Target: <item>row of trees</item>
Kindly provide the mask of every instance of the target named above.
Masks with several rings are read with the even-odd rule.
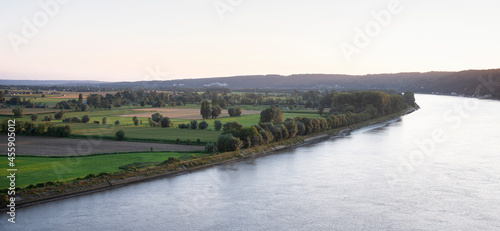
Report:
[[[49,123],[40,123],[36,124],[32,122],[27,121],[27,122],[20,121],[16,121],[15,127],[16,129],[16,135],[35,135],[40,136],[63,137],[68,137],[71,133],[71,127],[68,125],[56,125]],[[7,120],[2,120],[0,124],[1,133],[6,134],[8,131],[8,124]]]
[[[221,99],[223,103],[223,106],[225,106],[225,102],[223,98],[218,100],[212,101],[212,107],[210,107],[210,103],[209,102],[205,100],[201,102],[201,104],[200,113],[203,119],[205,119],[212,118],[212,119],[216,118],[222,114],[222,108],[221,104]],[[240,107],[232,107],[228,109],[228,114],[232,117],[236,117],[241,115],[242,113],[242,108]]]
[[[230,122],[223,125],[223,132],[219,137],[216,145],[211,144],[207,145],[207,150],[216,150],[221,152],[237,150],[241,148],[249,148],[254,146],[267,144],[293,138],[296,136],[303,136],[323,132],[330,129],[348,126],[392,113],[399,112],[410,106],[415,105],[414,99],[411,92],[405,93],[406,96],[397,95],[391,95],[381,92],[355,92],[336,95],[332,97],[332,107],[337,109],[341,107],[347,110],[342,113],[334,113],[322,118],[313,118],[301,117],[289,118],[283,121],[283,113],[279,108],[272,106],[262,111],[259,124],[248,127],[244,127],[237,122]],[[353,107],[352,111],[347,109]]]
[[[342,114],[347,112],[358,113],[363,111],[367,108],[371,106],[377,110],[378,116],[381,116],[397,112],[409,106],[415,106],[413,93],[408,92],[403,95],[399,94],[389,94],[378,91],[361,91],[363,92],[345,93],[335,94],[331,100],[330,114]]]
[[[159,127],[168,128],[173,126],[173,124],[170,118],[165,116],[165,117],[159,113],[154,113],[156,114],[152,114],[151,118],[148,118],[149,126],[152,127]],[[136,123],[134,120],[134,124]]]
[[[178,127],[180,129],[191,129],[195,130],[198,129],[203,130],[208,128],[209,124],[205,121],[203,121],[199,123],[198,122],[197,120],[193,120],[189,122],[191,123],[181,124],[179,124]]]

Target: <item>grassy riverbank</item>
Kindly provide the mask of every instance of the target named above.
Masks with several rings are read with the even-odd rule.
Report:
[[[49,182],[50,181],[55,182],[59,181],[64,182],[73,180],[77,178],[83,178],[89,174],[112,173],[119,172],[129,165],[136,163],[137,167],[155,167],[171,157],[183,160],[193,159],[193,155],[199,157],[207,155],[206,153],[202,153],[162,152],[139,152],[137,153],[105,154],[84,156],[66,157],[16,156],[17,177],[16,180],[16,186],[22,188],[29,186],[31,184],[35,185],[39,183]],[[9,184],[8,179],[4,175],[0,180],[0,185],[5,186]],[[0,159],[0,165],[7,166],[9,161],[5,158]]]
[[[313,134],[308,136],[302,136],[270,144],[232,152],[228,152],[215,155],[201,155],[196,158],[189,158],[190,154],[182,153],[139,153],[100,155],[81,157],[78,167],[82,170],[92,168],[92,164],[101,161],[105,162],[101,167],[109,173],[97,175],[98,170],[95,171],[95,176],[85,178],[74,181],[70,181],[53,184],[45,184],[45,187],[38,187],[20,190],[18,194],[20,206],[71,196],[81,195],[90,192],[100,191],[114,188],[129,184],[193,171],[221,164],[233,163],[241,160],[270,154],[275,151],[299,146],[321,141],[329,138],[333,135],[348,133],[353,130],[379,123],[383,123],[398,118],[403,115],[413,112],[415,109],[409,109],[401,112],[370,120],[349,126],[333,129],[320,133]],[[63,158],[55,162],[48,161],[44,162],[35,162],[40,160],[31,159],[32,163],[27,160],[32,157],[27,157],[26,162],[27,166],[37,163],[44,168],[51,168],[52,163],[66,164],[73,159]],[[120,164],[114,162],[124,161],[124,166],[128,163],[135,163],[139,166],[145,167],[140,170],[130,171],[117,171],[113,172],[108,170],[116,169]],[[157,166],[157,162],[168,158],[169,157],[176,157],[182,161],[166,163]],[[75,176],[82,176],[86,173],[71,169],[68,171],[74,171]],[[40,180],[40,176],[35,176],[33,180]],[[142,159],[133,159],[140,155]],[[141,165],[141,163],[150,163],[150,165]],[[60,177],[57,174],[50,177]],[[69,175],[66,179],[71,179]]]

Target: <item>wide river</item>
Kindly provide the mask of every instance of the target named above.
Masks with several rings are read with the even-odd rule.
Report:
[[[445,96],[417,95],[416,100],[422,109],[390,123],[357,131],[348,136],[290,150],[259,158],[174,177],[142,183],[104,192],[18,209],[16,224],[7,224],[7,214],[0,215],[0,230],[234,230],[500,230],[500,102]]]

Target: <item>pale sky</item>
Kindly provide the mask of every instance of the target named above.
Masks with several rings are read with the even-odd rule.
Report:
[[[232,76],[236,75],[325,73],[330,74],[363,74],[407,72],[447,71],[500,68],[500,1],[493,0],[318,0],[101,0],[0,0],[0,79],[74,80],[131,81]],[[380,15],[377,20],[374,12]]]

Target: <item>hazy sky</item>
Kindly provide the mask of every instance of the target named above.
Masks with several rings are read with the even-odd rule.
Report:
[[[237,75],[266,74],[335,73],[352,74],[440,71],[500,68],[500,1],[494,0],[463,1],[459,0],[313,0],[135,0],[36,0],[0,0],[0,79],[68,79],[118,81],[160,80],[201,77],[219,77]]]

